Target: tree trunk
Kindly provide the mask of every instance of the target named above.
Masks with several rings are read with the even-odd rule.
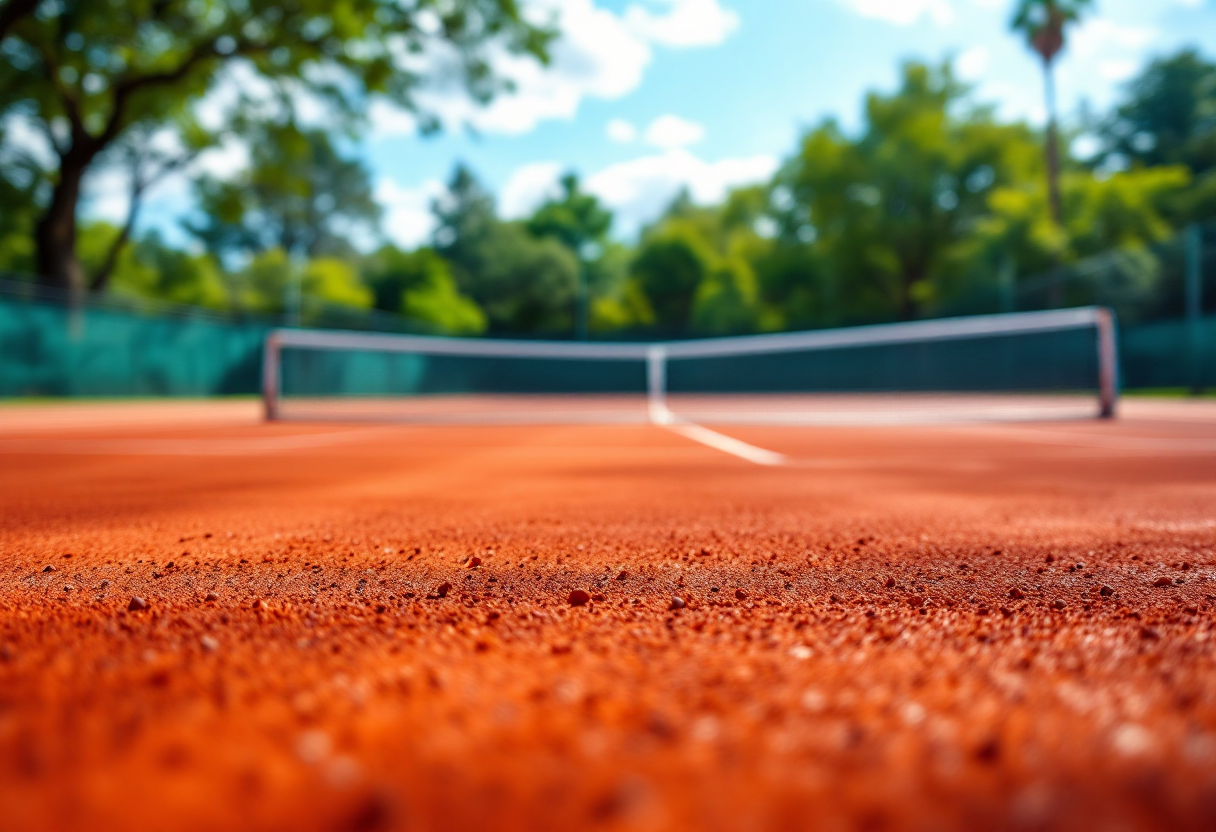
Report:
[[[1060,170],[1060,157],[1053,63],[1044,62],[1046,103],[1048,119],[1046,145],[1046,156],[1050,204],[1053,220],[1058,227],[1063,229],[1063,216],[1062,201],[1059,182]]]
[[[1060,157],[1053,61],[1044,59],[1045,96],[1048,120],[1046,135],[1046,159],[1050,207],[1052,219],[1056,227],[1062,234],[1065,230],[1060,185]],[[1060,307],[1063,302],[1062,286],[1058,279],[1053,279],[1049,292],[1049,305],[1054,308]],[[1059,266],[1059,257],[1057,253],[1057,269]]]
[[[131,238],[134,227],[138,218],[140,193],[133,192],[127,218],[118,236],[111,245],[100,267],[93,276],[89,290],[99,292],[106,289],[123,250]]]
[[[86,280],[76,252],[76,216],[83,177],[89,160],[81,154],[67,154],[61,158],[59,180],[53,191],[50,203],[35,229],[39,283],[66,290],[74,304],[81,302],[87,287]]]

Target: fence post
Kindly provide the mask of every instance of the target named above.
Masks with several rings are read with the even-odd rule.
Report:
[[[667,353],[665,347],[658,345],[652,345],[647,352],[648,402],[648,411],[651,424],[665,425],[673,423],[673,417],[667,405],[666,391],[667,383]]]
[[[1100,408],[1099,414],[1101,418],[1115,418],[1119,393],[1119,374],[1116,326],[1114,314],[1109,308],[1097,308],[1096,313]]]
[[[1187,227],[1186,238],[1185,304],[1187,326],[1188,358],[1191,393],[1198,396],[1202,391],[1203,379],[1202,284],[1203,241],[1201,228],[1197,223]]]
[[[276,331],[272,331],[267,334],[264,344],[262,376],[262,388],[265,421],[276,421],[279,416],[279,398],[281,350]]]

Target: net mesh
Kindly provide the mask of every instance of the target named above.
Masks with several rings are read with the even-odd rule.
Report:
[[[267,351],[268,409],[276,418],[500,423],[629,422],[678,422],[754,424],[843,424],[1068,418],[1098,416],[1112,393],[1103,390],[1102,315],[1099,310],[1071,310],[810,333],[657,344],[602,345],[480,341],[289,331],[276,332]]]
[[[645,359],[554,358],[504,355],[454,355],[366,350],[336,350],[323,347],[286,348],[282,348],[280,410],[285,418],[393,419],[427,421],[533,422],[537,421],[644,422],[647,417],[647,377]]]
[[[747,354],[684,358],[672,357],[667,366],[667,406],[677,417],[701,423],[854,423],[1045,418],[1094,415],[1098,404],[1098,356],[1092,327],[1011,334]]]

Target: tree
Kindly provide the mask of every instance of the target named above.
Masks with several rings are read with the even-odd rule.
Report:
[[[605,245],[613,220],[611,212],[603,208],[595,197],[582,191],[577,176],[571,172],[561,179],[562,195],[542,205],[527,223],[528,230],[538,238],[551,238],[560,241],[578,257],[580,264],[580,276],[577,296],[576,337],[586,339],[590,323],[590,311],[596,297],[606,290],[610,290],[613,273],[604,263]]]
[[[361,161],[342,157],[325,131],[301,129],[293,123],[261,123],[242,131],[250,138],[251,156],[249,168],[229,180],[206,175],[195,182],[195,192],[201,218],[185,225],[208,249],[221,255],[257,253],[277,248],[300,260],[329,255],[347,255],[352,252],[350,237],[358,233],[371,234],[381,211],[373,196],[369,172]]]
[[[492,329],[501,332],[562,334],[571,332],[574,322],[574,303],[580,265],[574,253],[555,239],[535,239],[521,222],[496,222],[481,241],[478,259],[482,264],[466,292],[484,311]]]
[[[971,106],[966,89],[955,80],[948,65],[936,68],[913,63],[905,66],[902,86],[892,94],[871,93],[867,98],[863,131],[850,138],[831,120],[807,134],[797,155],[786,163],[777,178],[778,218],[787,251],[799,239],[823,264],[807,276],[824,281],[808,291],[822,310],[822,324],[887,318],[910,319],[931,312],[953,293],[964,270],[961,260],[968,237],[989,211],[989,198],[997,188],[1026,185],[1042,168],[1031,132],[1023,126],[998,124],[990,110]]]
[[[425,247],[408,253],[390,245],[382,248],[370,258],[364,272],[366,281],[374,295],[376,308],[404,316],[431,325],[440,333],[452,335],[479,335],[487,328],[486,316],[476,303],[459,293],[449,264],[434,249]]]
[[[459,60],[460,78],[476,99],[487,100],[505,83],[490,68],[490,55],[502,51],[545,59],[550,32],[526,22],[515,0],[419,0],[409,3],[360,0],[261,0],[199,2],[195,0],[60,0],[16,17],[0,45],[0,117],[21,113],[40,127],[54,150],[51,193],[35,229],[38,273],[44,282],[81,293],[86,285],[76,252],[76,222],[82,182],[99,157],[135,125],[162,124],[171,113],[197,104],[239,65],[275,86],[289,104],[306,94],[324,100],[334,112],[358,115],[374,97],[387,97],[406,109],[418,110],[414,93],[424,78],[407,66],[408,59],[441,44]],[[10,0],[2,7],[5,15],[25,6]],[[424,125],[435,123],[423,113]]]
[[[84,270],[89,290],[98,291],[106,288],[113,272],[137,225],[144,197],[148,189],[171,174],[188,166],[208,145],[210,137],[192,118],[182,113],[171,132],[150,124],[135,125],[102,156],[115,156],[114,166],[126,174],[129,182],[128,205],[125,220],[118,234],[114,237],[106,254],[95,266]],[[159,141],[154,131],[168,139],[168,143]]]
[[[1125,99],[1100,126],[1098,132],[1104,144],[1094,163],[1148,168],[1164,165],[1184,165],[1195,177],[1192,186],[1177,194],[1169,207],[1170,220],[1177,226],[1216,217],[1216,64],[1206,60],[1193,50],[1185,49],[1172,56],[1155,60],[1127,86]]]
[[[1186,165],[1198,176],[1216,168],[1216,64],[1206,61],[1194,49],[1185,49],[1170,57],[1156,59],[1127,85],[1125,99],[1099,128],[1104,145],[1100,160],[1118,155],[1129,162],[1147,167],[1162,165]]]
[[[664,221],[644,235],[631,268],[632,278],[647,299],[657,325],[668,331],[682,331],[690,327],[697,291],[714,269],[717,258],[711,245],[694,223],[686,219],[675,218]]]
[[[443,196],[433,201],[431,207],[436,219],[436,228],[434,235],[436,251],[450,263],[458,286],[467,294],[480,273],[484,271],[484,241],[498,222],[494,198],[478,181],[472,172],[464,164],[456,164]]]
[[[596,197],[581,190],[579,178],[571,172],[561,179],[561,197],[545,202],[527,222],[528,229],[534,236],[555,238],[577,253],[582,253],[589,243],[602,247],[610,230],[613,218],[611,212],[602,207]]]
[[[1057,225],[1063,226],[1063,211],[1059,185],[1060,157],[1054,74],[1054,61],[1064,47],[1066,27],[1077,22],[1092,5],[1093,0],[1018,0],[1010,28],[1023,34],[1031,47],[1042,60],[1045,85],[1045,99],[1048,116],[1046,150],[1048,185],[1052,215]]]
[[[444,196],[433,202],[432,209],[436,217],[435,250],[450,264],[459,292],[474,301],[485,314],[492,332],[569,332],[574,324],[573,307],[580,265],[576,254],[556,238],[536,239],[524,223],[499,220],[493,198],[466,166],[456,166]]]
[[[26,149],[6,140],[4,125],[0,122],[0,272],[10,272],[23,275],[34,273],[33,231],[38,219],[39,201],[45,190],[45,180],[37,160]]]
[[[330,308],[349,310],[367,310],[372,308],[374,298],[371,290],[364,285],[355,267],[347,261],[326,257],[304,262],[291,257],[281,249],[271,249],[255,255],[241,272],[234,275],[239,305],[251,311],[268,314],[298,311],[301,321],[315,320]],[[293,286],[299,297],[292,301]]]
[[[690,323],[693,330],[699,333],[718,335],[743,334],[754,330],[756,320],[757,286],[754,272],[747,260],[737,257],[720,261],[700,283],[694,296]]]
[[[83,267],[90,273],[96,273],[104,262],[110,261],[111,272],[109,291],[117,295],[145,300],[203,307],[218,310],[229,310],[232,306],[232,299],[219,265],[210,255],[185,252],[167,245],[159,232],[153,230],[145,233],[125,247],[116,247],[115,242],[123,235],[123,230],[107,223],[94,222],[82,224],[79,247]]]

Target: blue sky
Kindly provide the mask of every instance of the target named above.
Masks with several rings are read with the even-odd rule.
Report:
[[[518,59],[501,65],[517,81],[517,92],[479,110],[455,90],[436,88],[423,97],[449,127],[437,137],[418,136],[408,115],[376,106],[368,131],[356,148],[370,166],[385,213],[383,234],[404,245],[425,242],[430,229],[428,205],[458,160],[464,160],[496,192],[505,215],[523,215],[547,195],[563,170],[574,170],[617,214],[616,234],[627,238],[659,212],[681,186],[703,201],[719,200],[726,188],[766,178],[794,147],[800,132],[828,116],[856,128],[865,91],[893,87],[902,60],[954,57],[959,74],[1006,116],[1042,123],[1042,80],[1036,60],[1007,29],[1011,0],[525,0],[534,13],[553,14],[562,32],[548,70]],[[1058,72],[1061,106],[1067,116],[1084,100],[1102,109],[1114,100],[1122,83],[1150,58],[1189,44],[1216,58],[1216,0],[1097,0],[1097,12],[1074,33]],[[183,183],[167,182],[148,213],[161,226],[186,209]],[[223,173],[239,165],[242,153],[231,146],[203,161],[210,170]],[[120,210],[116,200],[95,201],[93,210],[104,215]],[[461,126],[473,123],[476,136]]]

